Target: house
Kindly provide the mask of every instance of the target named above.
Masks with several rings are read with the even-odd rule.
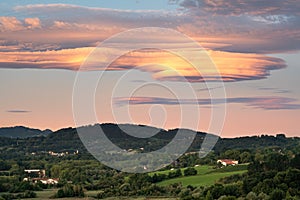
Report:
[[[221,159],[216,161],[218,162],[216,163],[220,163],[224,166],[231,166],[229,165],[233,166],[238,164],[238,161],[229,159]]]
[[[38,178],[36,177],[42,178],[46,176],[46,171],[43,169],[25,169],[24,171],[27,175],[27,177],[32,178]]]
[[[34,183],[38,183],[39,181],[44,184],[51,185],[49,184],[53,185],[58,184],[59,179],[49,178],[36,178],[32,179],[33,184]]]

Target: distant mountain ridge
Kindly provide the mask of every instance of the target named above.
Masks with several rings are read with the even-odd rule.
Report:
[[[187,152],[197,152],[201,147],[202,143],[208,134],[218,140],[213,149],[216,152],[223,152],[229,149],[253,149],[269,147],[272,148],[282,148],[289,149],[300,144],[300,137],[287,137],[283,134],[279,134],[276,136],[260,135],[262,136],[251,136],[235,138],[219,138],[218,136],[201,132],[196,132],[186,129],[178,129],[166,130],[143,125],[117,124],[98,124],[87,126],[79,127],[79,129],[84,129],[84,133],[89,133],[90,131],[101,127],[111,142],[123,149],[137,149],[144,148],[143,152],[150,152],[161,148],[171,142],[179,130],[187,133],[192,132],[196,133],[194,140]],[[63,152],[68,151],[70,152],[78,150],[81,152],[87,152],[85,147],[80,139],[76,128],[64,128],[54,132],[47,130],[43,131],[36,129],[32,129],[24,127],[13,127],[9,128],[0,128],[0,147],[4,149],[6,148],[11,150],[13,148],[15,153],[18,154],[43,151],[47,152],[48,151]],[[141,138],[138,136],[148,136],[153,135],[152,137],[146,138]],[[153,133],[158,133],[154,135]],[[1,155],[5,156],[6,154]]]
[[[6,127],[0,128],[0,137],[18,138],[25,138],[41,136],[46,136],[53,132],[52,131],[48,129],[44,130],[35,129],[22,126],[17,126],[13,127]]]

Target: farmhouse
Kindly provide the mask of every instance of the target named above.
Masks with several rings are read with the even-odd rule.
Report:
[[[238,163],[238,161],[229,159],[221,159],[216,161],[218,162],[216,163],[220,163],[224,166],[237,165]]]
[[[46,171],[43,169],[27,169],[27,170],[25,169],[24,171],[27,175],[29,178],[38,178],[36,177],[42,178],[46,176]]]

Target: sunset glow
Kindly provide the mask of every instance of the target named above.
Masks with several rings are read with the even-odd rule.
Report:
[[[140,123],[159,126],[167,129],[180,126],[180,105],[175,104],[176,98],[170,93],[152,86],[138,92],[134,90],[148,83],[165,84],[167,89],[177,88],[182,103],[193,111],[197,106],[201,107],[201,119],[198,123],[200,131],[207,131],[212,108],[220,106],[223,102],[211,104],[210,99],[212,93],[221,89],[226,90],[227,106],[227,116],[222,135],[230,137],[234,136],[284,132],[291,136],[297,136],[300,111],[299,66],[300,34],[299,17],[299,1],[261,5],[246,1],[239,6],[227,1],[202,1],[184,0],[171,5],[169,1],[160,1],[164,6],[155,6],[143,1],[135,3],[131,2],[132,9],[116,3],[98,1],[72,3],[63,0],[58,4],[53,4],[49,1],[43,0],[38,3],[25,2],[18,4],[6,2],[0,3],[0,84],[1,98],[0,103],[1,127],[21,125],[43,129],[48,128],[56,130],[63,127],[76,126],[73,120],[72,105],[72,92],[77,73],[83,73],[87,80],[98,80],[99,73],[103,73],[103,80],[99,80],[94,96],[96,112],[100,123],[110,122],[118,123],[111,112],[128,109],[132,112],[133,122],[125,120],[121,123]],[[188,38],[200,47],[200,50],[176,35],[163,34],[150,38],[142,34],[138,37],[130,35],[117,41],[112,47],[102,46],[108,39],[126,31],[145,27],[154,27],[174,30]],[[116,55],[129,44],[151,44],[156,43],[155,48],[142,48],[130,51],[114,60],[109,66],[105,66],[111,55]],[[157,119],[153,125],[148,112],[152,105],[163,106],[170,117],[165,119]],[[183,98],[187,93],[187,83],[195,92],[196,99]],[[211,88],[205,82],[218,83],[223,81],[226,87],[222,88],[217,85]],[[102,48],[106,53],[92,57],[97,48]],[[181,56],[188,55],[192,58],[192,63]],[[158,113],[164,110],[159,106]],[[176,54],[175,48],[182,55]],[[118,107],[113,108],[115,102]],[[87,81],[87,87],[91,87]]]

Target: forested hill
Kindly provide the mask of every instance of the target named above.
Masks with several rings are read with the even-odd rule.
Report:
[[[45,136],[51,133],[52,133],[52,131],[48,129],[41,131],[43,130],[29,128],[21,126],[17,126],[13,127],[8,127],[0,128],[0,137],[18,138],[24,138],[40,136]]]
[[[287,137],[283,134],[278,134],[275,136],[266,135],[256,136],[252,136],[233,138],[220,138],[215,146],[214,150],[218,152],[221,152],[228,149],[255,149],[268,147],[286,149],[290,149],[300,145],[300,138],[298,137]]]
[[[169,143],[175,136],[178,130],[186,132],[188,134],[194,131],[184,129],[164,130],[146,126],[136,125],[125,125],[121,128],[115,124],[96,124],[98,125],[84,127],[85,130],[89,130],[98,126],[99,126],[103,129],[107,136],[113,143],[126,150],[132,149],[134,150],[143,148],[143,152],[147,152],[159,149]],[[14,154],[21,155],[25,153],[54,151],[55,152],[63,152],[67,151],[70,152],[78,150],[81,152],[87,152],[79,137],[75,128],[65,128],[45,135],[45,137],[13,138],[2,137],[0,140],[1,157],[8,155],[12,156]],[[282,134],[275,136],[259,136],[234,138],[232,139],[220,138],[214,148],[215,152],[221,152],[230,149],[253,149],[269,147],[276,148],[283,148],[288,149],[300,144],[300,138],[287,138]],[[189,150],[190,151],[199,151],[202,141],[207,134],[205,133],[197,132],[194,141]],[[157,134],[149,138],[139,138],[126,134],[123,130],[124,127],[132,133],[137,135],[142,134],[144,135],[150,132],[157,133]],[[19,127],[15,127],[16,131],[20,129]],[[3,133],[3,135],[7,135],[8,133]],[[218,137],[216,136],[210,135],[212,137]]]

